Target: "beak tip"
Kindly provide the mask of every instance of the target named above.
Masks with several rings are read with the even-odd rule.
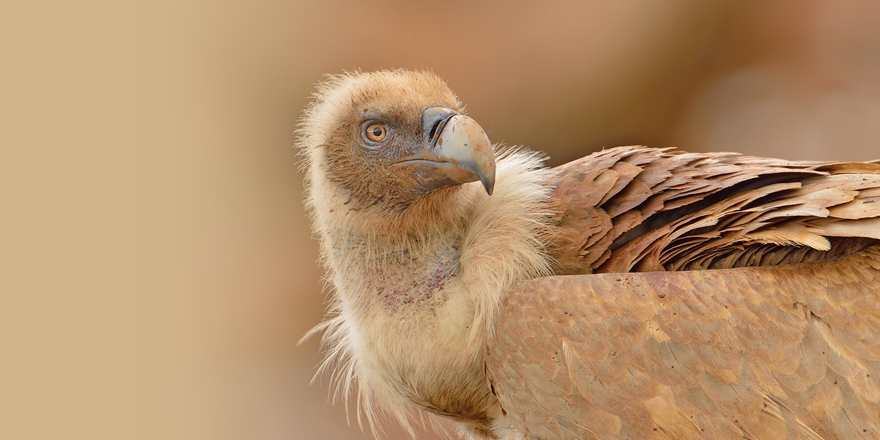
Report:
[[[484,180],[483,185],[486,191],[489,196],[492,196],[494,191],[494,182],[489,182],[485,181]]]
[[[495,177],[494,160],[490,168],[489,173],[484,173],[482,168],[476,167],[473,171],[476,176],[484,188],[487,194],[490,196],[494,193]]]

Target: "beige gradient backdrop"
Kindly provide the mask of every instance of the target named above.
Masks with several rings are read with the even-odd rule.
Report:
[[[308,385],[320,357],[317,339],[296,347],[297,339],[321,320],[327,293],[322,293],[317,253],[302,206],[302,181],[292,147],[294,126],[313,86],[324,74],[356,69],[427,68],[446,78],[493,140],[547,151],[555,165],[605,147],[635,143],[698,150],[729,150],[795,159],[879,159],[880,151],[880,9],[876,2],[756,2],[624,1],[612,2],[202,1],[37,5],[0,7],[0,47],[4,58],[0,84],[2,210],[0,304],[0,438],[277,439],[367,439],[353,416],[349,427],[343,405],[329,405],[327,381]],[[388,438],[405,438],[392,428]]]

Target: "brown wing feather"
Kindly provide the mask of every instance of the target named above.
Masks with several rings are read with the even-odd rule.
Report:
[[[527,282],[507,294],[503,314],[488,345],[487,374],[505,411],[526,438],[556,439],[621,438],[746,438],[769,439],[824,438],[835,439],[880,438],[880,246],[875,246],[833,261],[702,271],[604,274],[548,277]]]
[[[880,163],[840,163],[794,162],[745,156],[732,153],[691,153],[643,147],[622,147],[602,151],[559,167],[549,183],[554,188],[553,201],[558,211],[550,254],[557,261],[557,274],[700,269],[769,265],[836,258],[862,249],[880,240]]]

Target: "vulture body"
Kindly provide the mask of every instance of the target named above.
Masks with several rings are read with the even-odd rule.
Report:
[[[470,439],[567,439],[880,438],[880,163],[792,162],[722,153],[693,153],[643,147],[607,149],[553,169],[542,166],[542,156],[525,149],[495,149],[444,82],[431,73],[404,70],[336,75],[320,85],[299,126],[298,141],[307,171],[308,201],[333,297],[330,317],[311,333],[323,331],[328,352],[325,365],[344,397],[356,392],[359,410],[376,432],[379,415],[389,416],[407,427],[419,420]]]

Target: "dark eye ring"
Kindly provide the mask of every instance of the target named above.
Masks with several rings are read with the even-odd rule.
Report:
[[[382,123],[374,122],[367,125],[364,131],[364,136],[367,140],[371,142],[376,143],[383,141],[387,136],[387,130],[386,125]]]

